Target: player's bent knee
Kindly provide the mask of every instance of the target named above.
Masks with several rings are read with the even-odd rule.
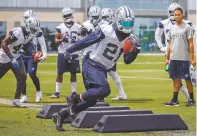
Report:
[[[109,84],[105,84],[107,85],[103,85],[101,93],[102,95],[100,96],[104,97],[107,97],[111,92]]]

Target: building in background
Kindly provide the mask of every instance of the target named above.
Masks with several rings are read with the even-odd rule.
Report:
[[[54,42],[54,30],[57,25],[62,22],[61,11],[63,7],[67,6],[72,8],[75,10],[74,14],[76,21],[81,23],[87,19],[87,8],[93,5],[97,5],[103,8],[111,8],[115,10],[120,6],[126,5],[132,8],[136,16],[134,32],[140,37],[142,45],[142,52],[160,52],[157,46],[154,38],[155,30],[157,26],[158,22],[168,17],[167,16],[167,8],[172,2],[176,2],[180,4],[185,10],[185,15],[187,19],[191,20],[193,24],[196,24],[196,0],[0,0],[0,37],[1,39],[14,27],[22,25],[23,22],[22,17],[25,10],[31,9],[35,11],[41,22],[41,27],[43,30],[45,35],[48,51],[56,50],[57,48]]]

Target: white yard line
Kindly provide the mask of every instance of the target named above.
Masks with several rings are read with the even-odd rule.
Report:
[[[154,69],[156,70],[117,70],[117,72],[135,72],[139,73],[144,72],[165,72],[165,70],[158,70]]]
[[[140,53],[139,56],[164,56],[164,53]],[[48,53],[47,56],[57,56],[59,54],[56,52],[52,52],[54,53]]]
[[[171,80],[167,78],[159,78],[155,77],[157,78],[153,77],[146,77],[132,76],[124,76],[118,75],[121,77],[119,78],[128,79],[135,79],[133,78],[138,79],[153,80]],[[162,72],[163,71],[164,73],[164,70],[146,70],[148,71],[140,70],[126,70],[122,72]],[[39,74],[43,74],[52,75],[50,74],[56,75],[56,73],[54,72],[48,71],[50,72],[42,71],[38,71]]]
[[[40,110],[43,105],[39,105],[28,103],[26,103],[27,107],[28,108],[38,110]],[[12,100],[4,99],[5,98],[0,98],[0,103],[3,104],[9,105],[12,106]]]
[[[127,79],[140,79],[153,80],[164,80],[167,81],[172,79],[164,78],[155,78],[147,77],[143,77],[129,76],[120,76],[120,78]]]
[[[148,72],[146,73],[151,72],[165,72],[165,70],[151,69],[153,70],[127,70],[123,69],[121,70],[117,70],[117,72],[128,73],[129,72],[133,73],[131,72],[135,73],[133,72],[141,73]],[[56,74],[56,72],[52,71],[40,71],[42,70],[38,71],[38,73],[43,74]]]
[[[165,62],[133,62],[134,65],[150,65],[161,64],[165,64]],[[55,62],[42,62],[44,63],[39,63],[39,65],[57,65],[57,63]],[[121,64],[121,65],[126,63],[122,62],[119,62],[116,64]]]

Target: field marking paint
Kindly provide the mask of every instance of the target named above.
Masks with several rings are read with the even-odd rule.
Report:
[[[165,62],[133,62],[134,65],[150,65],[163,64],[164,66]],[[40,65],[57,65],[57,63],[55,62],[44,62],[42,63],[38,64]],[[126,63],[122,62],[117,62],[117,64],[121,64],[121,65]]]
[[[38,110],[40,110],[43,105],[39,105],[28,103],[26,103],[27,107],[28,108]],[[12,100],[4,99],[5,98],[0,98],[0,103],[3,104],[9,105],[12,106]]]
[[[117,72],[127,73],[125,72],[129,73],[128,72],[134,73],[133,72],[141,73],[148,72],[166,72],[163,70],[154,69],[152,70],[127,70],[123,69],[121,70],[117,70]],[[52,73],[53,74],[57,74],[53,71],[44,71],[40,70],[42,71],[38,71],[38,73],[43,74],[48,74]],[[65,74],[66,74],[66,73],[65,72]]]
[[[117,70],[117,72],[135,72],[140,73],[143,72],[141,73],[146,72],[164,72],[164,70],[158,70],[154,69],[152,70]]]
[[[138,79],[153,80],[165,80],[166,81],[171,79],[168,78],[159,78],[155,77],[157,78],[153,77],[146,77],[132,76],[121,76],[119,73],[120,78],[127,79]],[[146,70],[148,71],[140,70],[126,70],[123,72],[157,72],[155,71],[159,72],[163,72],[165,70]],[[48,71],[50,72],[42,71],[38,71],[39,74],[44,74],[51,75],[51,74],[55,75],[58,73],[52,72]]]
[[[161,80],[170,81],[172,79],[162,78],[157,78],[143,77],[129,76],[120,76],[120,78],[129,79],[141,79],[154,80]]]
[[[140,53],[139,56],[164,56],[164,53]],[[47,56],[57,56],[58,54],[58,52],[51,52],[53,53],[48,53]]]

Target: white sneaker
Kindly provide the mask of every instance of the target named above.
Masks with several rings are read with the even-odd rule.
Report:
[[[28,99],[26,95],[24,95],[20,98],[20,102],[23,103],[28,102]]]
[[[36,94],[36,102],[40,102],[42,98],[42,91],[37,91]]]
[[[111,99],[116,101],[121,100],[127,100],[127,96],[118,96],[116,97]]]
[[[27,106],[27,105],[19,101],[21,100],[17,99],[14,99],[12,103],[13,106],[18,107],[26,108]]]

